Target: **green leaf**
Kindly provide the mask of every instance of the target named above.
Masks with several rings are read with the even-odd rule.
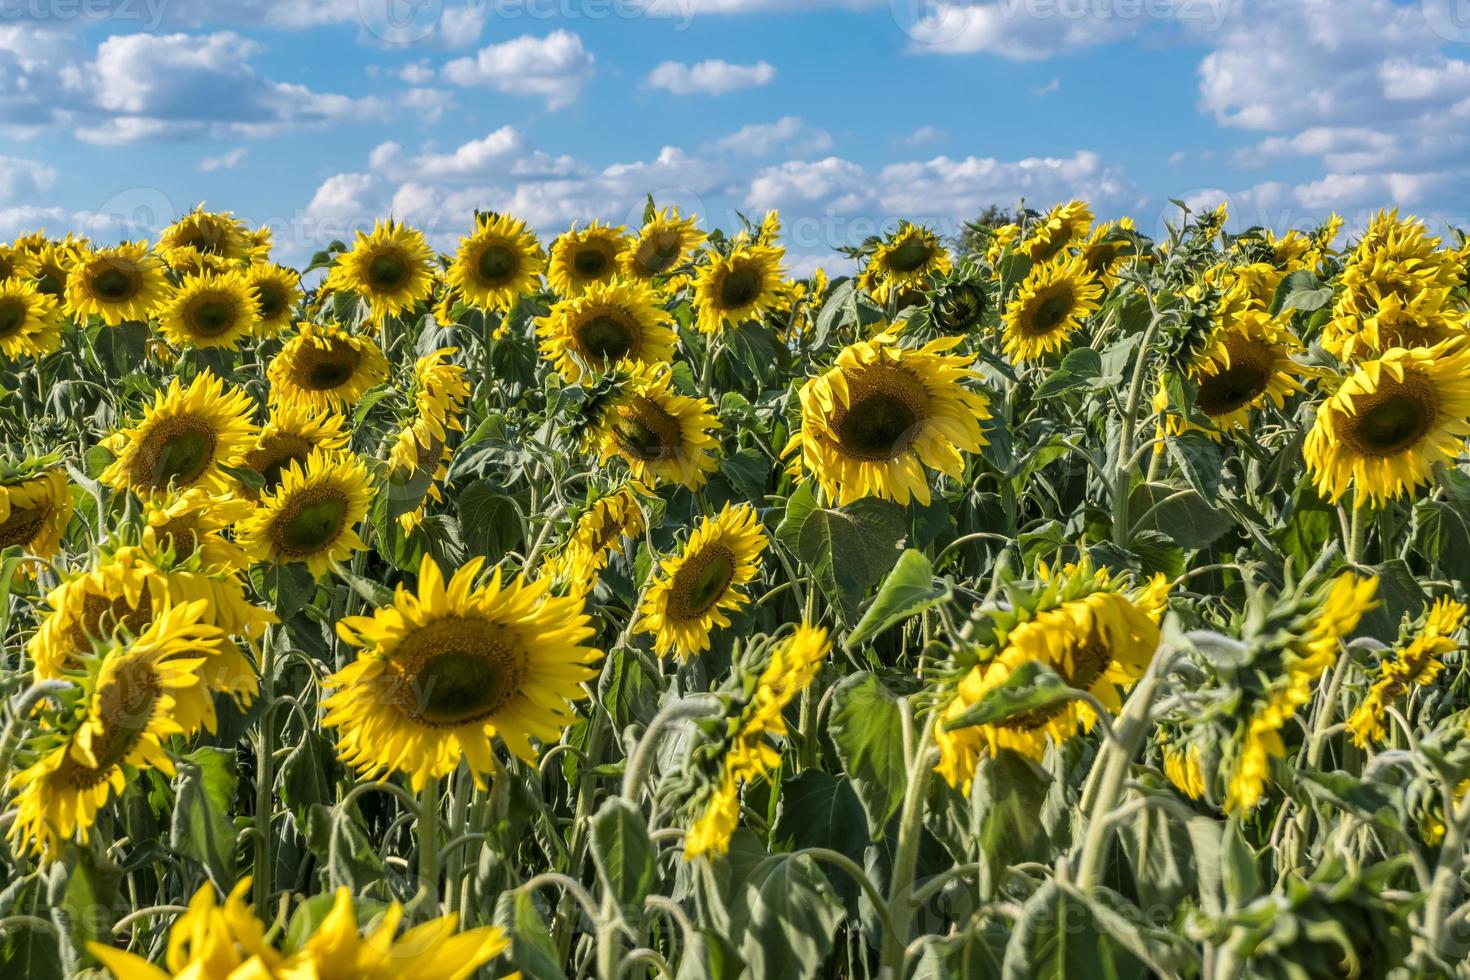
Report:
[[[698,929],[691,937],[680,960],[676,980],[736,980],[744,973],[744,965],[734,947],[723,937],[710,929]]]
[[[826,848],[843,854],[861,865],[868,840],[864,827],[862,807],[850,781],[845,777],[836,777],[816,769],[809,769],[781,783],[778,814],[770,836],[774,846],[794,851],[810,847]],[[845,901],[856,902],[857,884],[839,871],[834,885]]]
[[[642,906],[656,876],[655,853],[642,812],[620,797],[610,797],[592,819],[591,836],[593,857],[602,886],[616,899],[627,918],[635,922],[641,915]]]
[[[284,801],[294,811],[304,814],[312,804],[332,803],[335,777],[340,768],[332,743],[317,731],[312,729],[303,732],[300,743],[286,756],[281,769],[281,794]]]
[[[469,555],[483,557],[492,564],[497,562],[524,540],[524,524],[518,505],[513,498],[496,492],[482,480],[476,480],[464,488],[457,500],[461,536]]]
[[[1019,715],[1042,710],[1076,696],[1079,692],[1066,683],[1056,671],[1040,661],[1033,660],[1025,662],[1003,681],[989,691],[958,717],[947,722],[944,727],[947,732],[978,725],[996,724]]]
[[[1377,601],[1379,605],[1363,614],[1358,631],[1390,645],[1397,641],[1402,622],[1406,616],[1411,618],[1420,615],[1426,604],[1426,594],[1406,562],[1401,559],[1394,559],[1372,567],[1371,572],[1378,577]]]
[[[315,578],[305,564],[270,562],[256,565],[249,573],[250,582],[257,592],[271,603],[277,616],[283,621],[289,620],[307,604],[315,592]]]
[[[954,978],[996,977],[1001,974],[1005,948],[1012,929],[991,917],[968,924],[959,934],[942,937],[931,935],[924,938],[922,955],[911,980],[950,980]]]
[[[235,882],[235,853],[236,829],[230,814],[238,779],[233,751],[203,746],[179,759],[175,784],[176,797],[170,837],[173,849],[200,862],[216,886],[226,892]]]
[[[1007,946],[1002,974],[1003,980],[1070,980],[1075,977],[1093,980],[1118,980],[1148,976],[1145,965],[1099,928],[1092,906],[1073,889],[1060,886],[1053,880],[1048,880],[1026,901]]]
[[[839,510],[817,509],[811,511],[800,524],[796,550],[799,558],[843,621],[853,622],[865,592],[893,566],[899,555],[897,545],[906,534],[907,524],[904,510],[893,503],[873,498],[863,498]]]
[[[53,908],[51,918],[67,933],[72,949],[85,951],[87,942],[95,941],[110,945],[112,937],[110,932],[121,898],[122,869],[103,853],[89,848],[67,847],[67,859],[64,866],[56,868],[57,874],[66,873],[58,884],[64,883],[64,891]]]
[[[1026,757],[1014,752],[1003,751],[981,763],[977,768],[970,798],[975,840],[978,847],[981,870],[978,883],[980,896],[988,900],[997,896],[1008,867],[1027,861],[1047,861],[1050,842],[1040,817],[1053,781],[1043,769]]]
[[[515,969],[519,970],[525,980],[564,980],[565,974],[559,964],[560,957],[542,913],[537,909],[535,895],[519,890],[511,890],[500,893],[493,921],[505,931],[511,942],[507,955]]]
[[[843,906],[823,873],[809,857],[780,855],[771,859],[747,881],[747,912],[740,953],[752,977],[808,978],[818,975],[833,947],[837,928],[844,918]]]
[[[1403,793],[1401,788],[1385,784],[1374,784],[1342,771],[1320,772],[1303,769],[1296,772],[1296,778],[1310,796],[1355,816],[1372,825],[1389,832],[1400,832],[1403,827],[1398,813]]]
[[[1224,512],[1214,507],[1197,490],[1160,483],[1144,483],[1134,489],[1130,506],[1135,514],[1147,515],[1139,526],[1144,529],[1157,531],[1165,535],[1180,547],[1192,550],[1207,547],[1234,526],[1233,520]]]
[[[903,753],[902,719],[897,699],[875,674],[860,671],[843,679],[833,690],[829,733],[844,771],[850,779],[867,818],[868,836],[880,840],[888,823],[900,804],[907,779],[907,769]]]
[[[948,587],[936,581],[930,561],[920,552],[910,549],[903,552],[894,567],[885,578],[874,599],[843,643],[849,648],[855,648],[880,633],[918,614],[950,596]]]
[[[1096,351],[1085,347],[1072,350],[1037,388],[1033,396],[1036,401],[1057,396],[1071,391],[1092,388],[1102,375],[1102,359]]]

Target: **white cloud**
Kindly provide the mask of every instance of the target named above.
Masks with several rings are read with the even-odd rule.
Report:
[[[53,186],[57,177],[56,169],[46,164],[38,161],[8,156],[0,156],[0,202],[7,202],[39,196]]]
[[[205,157],[199,162],[198,169],[206,173],[237,168],[243,162],[248,153],[248,149],[244,147],[238,147],[223,154]]]
[[[1060,77],[1054,77],[1049,81],[1042,85],[1032,88],[1032,94],[1037,97],[1042,97],[1059,91],[1062,83]]]
[[[772,123],[749,124],[730,134],[707,144],[706,149],[721,153],[731,153],[755,157],[767,156],[779,148],[785,148],[790,152],[802,155],[829,150],[832,144],[831,136],[825,130],[813,130],[806,126],[799,116],[786,116]]]
[[[866,173],[860,165],[835,157],[829,157],[815,162],[790,161],[761,170],[752,180],[746,199],[753,208],[770,209],[810,206],[816,205],[819,210],[843,213],[860,209],[868,199],[869,186]]]
[[[948,135],[943,129],[930,125],[920,126],[897,141],[909,146],[917,147],[940,141]]]
[[[525,148],[520,134],[511,126],[504,126],[481,139],[464,143],[451,153],[443,154],[426,153],[417,157],[412,164],[412,170],[426,178],[444,178],[483,175],[493,166],[506,164],[509,160],[522,154]]]
[[[1211,31],[1218,29],[1237,0],[1153,0],[1130,3],[1079,2],[1075,0],[994,0],[990,2],[963,2],[959,0],[940,0],[930,3],[894,7],[899,26],[913,39],[916,51],[952,54],[987,53],[1018,61],[1044,60],[1081,48],[1113,43],[1164,26]]]
[[[535,96],[544,98],[549,109],[561,108],[575,101],[583,84],[593,76],[595,59],[584,47],[578,34],[558,29],[543,38],[527,35],[483,48],[474,56],[456,59],[445,65],[442,74],[449,82],[466,87],[488,87],[507,94]]]
[[[664,90],[677,95],[701,94],[718,95],[741,89],[759,87],[769,84],[775,77],[776,69],[765,60],[749,65],[734,64],[721,60],[704,60],[693,65],[672,61],[661,62],[645,79],[646,87]]]

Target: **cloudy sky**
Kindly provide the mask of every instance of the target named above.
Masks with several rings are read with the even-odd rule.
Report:
[[[636,221],[645,194],[698,211],[708,224],[730,226],[736,213],[781,208],[798,270],[908,215],[952,231],[986,204],[1089,198],[1102,216],[1135,215],[1144,231],[1156,230],[1172,196],[1203,204],[1228,199],[1237,224],[1306,225],[1334,208],[1356,225],[1375,206],[1398,205],[1440,226],[1470,223],[1470,0],[356,0],[0,0],[0,235],[76,227],[103,239],[145,232],[199,201],[272,226],[288,259],[388,212],[423,227],[444,246],[465,230],[474,207],[513,212],[550,234],[576,220]]]

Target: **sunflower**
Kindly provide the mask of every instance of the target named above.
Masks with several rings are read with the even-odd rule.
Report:
[[[697,228],[695,218],[682,218],[677,208],[660,210],[640,230],[630,245],[621,255],[620,268],[625,279],[651,285],[655,279],[685,264],[691,254],[706,238]]]
[[[351,408],[369,390],[388,379],[389,365],[377,343],[369,337],[355,334],[338,326],[302,322],[296,336],[286,342],[267,369],[271,387],[270,397],[273,405],[293,403],[309,411],[319,412]]]
[[[1435,464],[1452,462],[1463,448],[1470,427],[1470,347],[1451,341],[1430,348],[1392,349],[1376,360],[1364,361],[1320,408],[1303,447],[1307,467],[1319,492],[1335,504],[1351,487],[1356,489],[1355,506],[1388,501],[1430,481]]]
[[[724,756],[717,784],[704,801],[686,836],[684,854],[686,860],[705,854],[726,854],[740,815],[738,796],[740,782],[766,778],[780,765],[780,755],[767,743],[767,737],[783,737],[788,733],[783,711],[814,681],[831,650],[826,629],[802,622],[791,637],[775,646],[771,658],[754,683],[754,692],[733,727],[736,732]]]
[[[253,288],[256,300],[258,321],[256,329],[257,335],[263,337],[275,337],[289,327],[303,296],[298,272],[279,265],[259,262],[250,266],[245,274],[249,285]]]
[[[1458,650],[1462,645],[1453,637],[1463,626],[1467,611],[1465,603],[1446,597],[1438,600],[1427,609],[1418,628],[1406,644],[1388,653],[1378,667],[1376,679],[1366,697],[1347,720],[1347,728],[1357,746],[1364,747],[1371,741],[1383,741],[1387,736],[1386,708],[1403,695],[1431,682],[1445,668],[1440,656]]]
[[[728,503],[717,516],[702,519],[680,554],[663,559],[657,575],[644,594],[635,631],[654,634],[654,649],[659,656],[674,654],[685,660],[709,648],[711,631],[731,625],[728,616],[750,602],[742,587],[754,580],[760,571],[760,557],[769,542],[754,509],[748,503],[732,508]]]
[[[721,427],[710,401],[674,393],[670,371],[663,367],[638,367],[620,383],[618,392],[603,413],[593,441],[600,444],[600,462],[616,456],[624,459],[637,482],[653,487],[660,480],[679,484],[697,490],[717,467],[718,440],[712,435]]]
[[[1086,562],[1052,575],[1042,567],[1038,591],[1018,596],[1013,606],[990,613],[989,636],[974,665],[963,676],[942,713],[936,735],[941,757],[936,768],[952,786],[968,794],[980,754],[1009,749],[1040,761],[1049,742],[1059,744],[1096,725],[1097,716],[1091,704],[1070,699],[1016,715],[994,724],[963,725],[962,716],[1028,662],[1038,662],[1054,670],[1069,687],[1087,692],[1112,714],[1121,710],[1124,693],[1148,669],[1158,646],[1168,584],[1161,574],[1139,589],[1129,589]]]
[[[8,359],[14,361],[26,356],[39,358],[56,350],[61,345],[60,312],[55,298],[39,290],[33,281],[15,278],[0,281],[0,352]]]
[[[461,240],[455,259],[446,273],[446,279],[466,301],[487,310],[509,311],[522,295],[535,291],[546,265],[546,256],[535,236],[523,221],[504,215],[478,214],[473,234]]]
[[[306,963],[301,974],[288,972],[282,956],[266,942],[267,927],[256,918],[246,899],[253,879],[246,875],[234,887],[222,905],[216,901],[214,885],[206,881],[190,899],[187,910],[174,919],[168,934],[163,961],[166,971],[138,956],[98,942],[90,942],[87,949],[119,980],[166,980],[170,977],[185,977],[206,980],[230,977],[326,977],[313,971],[311,963]]]
[[[80,244],[68,240],[64,242],[45,242],[31,257],[28,270],[39,291],[54,298],[60,303],[64,301],[71,270],[79,260],[83,250]]]
[[[462,416],[470,391],[464,368],[449,360],[458,349],[443,348],[419,359],[416,364],[411,421],[401,427],[390,451],[388,472],[391,492],[411,482],[416,475],[427,474],[430,480],[411,510],[399,514],[398,519],[405,532],[411,532],[422,522],[427,500],[442,501],[440,485],[447,477],[451,451],[449,444],[450,433],[463,431]]]
[[[199,669],[203,661],[190,655],[218,638],[218,630],[201,622],[204,602],[171,607],[134,637],[120,636],[84,661],[74,679],[81,693],[75,716],[71,718],[61,742],[11,779],[16,817],[8,837],[48,863],[59,857],[61,842],[74,839],[85,844],[100,809],[127,786],[125,767],[158,770],[171,777],[175,767],[163,747],[164,740],[214,726],[214,708]]]
[[[217,274],[208,272],[185,277],[159,312],[159,327],[166,338],[178,347],[237,349],[241,340],[256,333],[259,328],[258,302],[247,277],[236,270]]]
[[[1191,378],[1197,384],[1196,407],[1222,430],[1248,426],[1251,411],[1269,402],[1279,409],[1288,395],[1303,390],[1297,379],[1300,369],[1291,358],[1292,352],[1300,349],[1299,343],[1282,321],[1263,312],[1251,311],[1237,316],[1226,325],[1218,327],[1191,369]]]
[[[721,332],[725,327],[759,319],[780,304],[785,277],[781,265],[783,254],[781,249],[766,245],[739,244],[727,256],[712,252],[695,277],[695,304],[698,308],[697,327],[708,335]]]
[[[25,278],[28,274],[32,263],[32,256],[25,249],[11,245],[0,244],[0,281]]]
[[[244,452],[256,437],[257,429],[251,421],[254,405],[248,394],[239,389],[228,389],[221,380],[206,370],[195,378],[185,390],[176,377],[165,391],[156,392],[153,404],[145,408],[141,419],[131,426],[114,433],[103,443],[116,457],[101,474],[101,481],[117,490],[130,489],[142,495],[176,486],[182,490],[196,485],[217,493],[227,493],[232,482],[226,469],[240,465]]]
[[[1089,235],[1094,216],[1086,202],[1074,201],[1056,206],[1043,218],[1029,229],[1020,247],[1036,264],[1049,262],[1070,244]]]
[[[931,276],[948,274],[952,267],[951,258],[935,233],[927,228],[902,221],[896,232],[878,244],[866,267],[859,277],[859,286],[881,305],[886,305],[892,297],[912,289],[921,289],[928,284]]]
[[[292,463],[304,464],[315,448],[336,454],[347,450],[349,442],[346,420],[339,412],[313,410],[294,401],[276,405],[252,448],[244,454],[242,466],[259,474],[265,490],[273,490],[279,486],[285,469]],[[235,490],[252,500],[259,496],[255,489],[242,485]]]
[[[1128,233],[1134,229],[1131,220],[1125,219],[1116,223],[1107,223],[1097,227],[1082,241],[1078,243],[1077,250],[1087,269],[1106,288],[1111,288],[1117,282],[1117,269],[1129,255],[1135,252],[1134,240]]]
[[[552,596],[547,579],[504,582],[498,567],[487,584],[474,586],[484,563],[477,557],[459,569],[447,585],[432,558],[425,556],[420,567],[417,596],[400,585],[391,604],[368,616],[349,617],[338,622],[339,636],[361,651],[355,661],[329,678],[324,725],[343,729],[338,754],[366,777],[407,772],[416,791],[430,778],[447,775],[464,759],[477,782],[496,769],[491,740],[497,735],[516,756],[531,762],[537,757],[530,739],[553,743],[575,718],[571,703],[588,697],[582,685],[594,677],[602,652],[588,645],[594,633],[581,598]]]
[[[65,472],[62,467],[55,466],[45,469],[24,471],[0,482],[0,548],[19,546],[27,553],[47,560],[60,552],[61,541],[71,517],[73,502]]]
[[[608,284],[591,284],[579,295],[567,298],[554,305],[548,315],[538,320],[542,356],[554,364],[566,381],[576,383],[582,382],[589,368],[598,372],[607,370],[626,359],[647,364],[665,363],[672,357],[677,341],[670,317],[651,288],[641,283],[615,281]]]
[[[217,495],[197,487],[182,491],[173,490],[152,495],[144,500],[143,517],[145,523],[142,546],[148,552],[170,551],[178,561],[197,555],[202,569],[232,572],[244,570],[251,563],[248,554],[224,533],[252,514],[254,509],[249,500],[229,495]]]
[[[355,551],[367,549],[355,530],[367,513],[372,498],[371,475],[361,461],[347,455],[319,450],[314,450],[303,465],[293,462],[284,472],[279,487],[263,494],[257,510],[237,527],[240,545],[257,560],[283,563],[305,562],[311,574],[320,577]]]
[[[618,272],[620,258],[630,243],[623,226],[613,227],[594,221],[587,227],[579,230],[573,228],[557,238],[552,245],[547,277],[554,290],[564,298],[578,295],[591,284],[610,282]]]
[[[179,250],[222,260],[226,262],[234,262],[247,258],[252,244],[246,226],[229,212],[207,212],[200,204],[162,231],[159,237],[159,250],[166,255]]]
[[[1004,314],[1004,349],[1013,362],[1035,361],[1049,353],[1062,349],[1069,335],[1081,326],[1082,321],[1099,308],[1104,289],[1089,270],[1085,258],[1060,256],[1053,261],[1036,265],[1032,268]]]
[[[625,539],[635,539],[644,534],[646,526],[644,513],[637,494],[629,485],[597,499],[580,515],[568,539],[558,554],[546,562],[543,571],[547,577],[564,579],[585,592],[589,590],[612,555],[622,553]]]
[[[1373,312],[1365,316],[1344,312],[1334,315],[1326,324],[1321,337],[1322,347],[1344,362],[1376,357],[1395,347],[1410,348],[1434,346],[1448,340],[1470,340],[1470,333],[1463,313],[1455,309],[1446,290],[1425,290],[1407,302],[1395,293],[1375,300]]]
[[[800,454],[792,462],[793,471],[811,473],[840,506],[871,494],[905,504],[912,498],[927,506],[930,496],[927,467],[957,478],[964,468],[963,452],[974,452],[987,442],[979,424],[989,416],[986,397],[963,386],[978,378],[970,357],[945,353],[962,342],[962,337],[942,338],[917,349],[898,347],[890,334],[880,334],[876,339],[851,345],[840,353],[834,367],[801,388],[802,424],[785,448],[784,455]]]
[[[83,252],[71,270],[66,287],[67,311],[80,322],[92,315],[99,316],[107,326],[116,326],[126,322],[146,322],[167,297],[167,282],[162,262],[157,256],[150,254],[145,243],[125,243],[115,247]]]
[[[352,250],[338,257],[323,286],[327,291],[356,293],[366,301],[373,316],[379,319],[397,314],[428,298],[433,290],[433,253],[421,232],[392,220],[379,220],[370,235],[358,230]]]

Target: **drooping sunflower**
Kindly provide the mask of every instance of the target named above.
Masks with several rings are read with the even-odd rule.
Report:
[[[902,221],[897,231],[880,242],[859,278],[859,286],[881,305],[886,305],[894,295],[925,286],[931,276],[948,274],[952,267],[950,256],[937,235],[928,228]]]
[[[840,506],[869,495],[906,503],[912,498],[927,505],[931,497],[926,467],[957,478],[965,467],[963,453],[976,451],[987,442],[979,424],[989,417],[987,397],[963,385],[978,378],[970,357],[948,354],[963,338],[941,338],[918,349],[900,348],[891,335],[881,334],[874,339],[848,346],[827,373],[807,381],[800,391],[803,424],[785,448],[784,455],[800,454],[791,463],[793,471],[811,473]]]
[[[101,481],[117,490],[130,489],[141,495],[168,489],[172,484],[183,490],[197,485],[216,493],[227,493],[232,482],[225,468],[237,466],[258,432],[251,419],[254,405],[246,391],[229,387],[207,370],[199,374],[185,390],[176,377],[165,391],[156,392],[154,402],[133,425],[112,434],[103,443],[116,457],[100,476]]]
[[[469,303],[487,310],[506,311],[511,309],[522,295],[535,291],[546,266],[546,256],[534,234],[523,221],[506,215],[479,214],[473,232],[461,241],[454,261],[447,270],[446,279]]]
[[[354,333],[335,325],[302,322],[296,336],[287,341],[267,369],[271,384],[270,399],[273,405],[295,404],[308,411],[321,412],[352,408],[368,390],[388,379],[389,366],[381,350],[372,338]]]
[[[678,339],[671,326],[672,320],[651,288],[641,283],[615,281],[607,284],[592,283],[579,295],[567,298],[555,304],[548,315],[538,320],[542,356],[554,364],[565,380],[572,383],[581,382],[589,371],[606,371],[625,359],[651,365],[665,363],[672,357]]]
[[[315,449],[304,464],[291,463],[283,473],[281,483],[275,490],[263,493],[256,511],[237,526],[240,545],[257,560],[284,563],[305,562],[312,575],[320,577],[355,551],[367,549],[355,529],[366,515],[372,498],[371,476],[363,462],[347,454],[332,453]]]
[[[56,350],[61,343],[60,310],[55,298],[39,290],[33,281],[14,278],[0,281],[0,351],[6,359],[14,361],[26,356],[39,358]]]
[[[268,262],[258,262],[249,267],[246,274],[249,285],[253,288],[256,300],[258,320],[256,330],[258,337],[276,337],[291,325],[303,296],[299,274],[294,270]]]
[[[780,305],[784,287],[783,250],[774,246],[755,244],[739,244],[726,256],[712,251],[695,276],[695,304],[698,309],[696,325],[703,333],[714,334],[751,320],[757,320]]]
[[[1269,402],[1279,409],[1288,395],[1303,390],[1297,379],[1301,371],[1290,355],[1301,346],[1281,320],[1263,312],[1251,310],[1218,327],[1191,368],[1191,376],[1197,385],[1196,407],[1222,430],[1248,426],[1251,411]]]
[[[1425,290],[1406,303],[1399,295],[1391,294],[1375,301],[1373,312],[1365,316],[1344,312],[1336,314],[1325,325],[1321,339],[1323,347],[1344,362],[1376,357],[1393,348],[1433,347],[1447,340],[1470,341],[1470,328],[1463,313],[1454,308],[1447,290]]]
[[[30,466],[23,467],[0,478],[0,549],[20,545],[27,553],[48,560],[60,551],[61,539],[71,518],[73,503],[65,470],[59,466],[37,469]]]
[[[1085,202],[1075,200],[1055,207],[1037,223],[1029,228],[1020,247],[1035,263],[1048,263],[1070,244],[1086,237],[1091,229],[1093,218],[1091,210]]]
[[[72,270],[82,254],[83,246],[78,242],[71,240],[70,235],[66,241],[58,242],[47,241],[39,246],[30,256],[29,273],[39,291],[54,298],[60,306],[65,300],[67,284]]]
[[[356,293],[366,301],[373,316],[379,319],[397,314],[428,298],[434,286],[433,264],[434,254],[420,231],[393,220],[378,220],[370,234],[357,231],[352,250],[337,258],[324,284],[328,291]]]
[[[442,348],[416,361],[411,417],[400,429],[389,452],[389,492],[394,493],[414,482],[413,477],[426,474],[429,482],[411,503],[411,508],[399,514],[398,519],[405,532],[411,532],[422,522],[427,501],[443,500],[440,486],[448,476],[448,464],[451,458],[450,433],[463,431],[462,416],[470,391],[464,368],[450,360],[458,349]]]
[[[713,630],[730,626],[729,613],[737,611],[750,601],[743,587],[755,579],[760,570],[760,558],[769,540],[754,510],[748,503],[735,507],[727,504],[718,516],[702,518],[680,554],[663,559],[653,584],[648,587],[640,605],[636,632],[654,634],[654,651],[660,656],[676,655],[685,660],[708,649]]]
[[[1347,720],[1347,728],[1355,745],[1363,747],[1374,741],[1382,742],[1388,735],[1386,708],[1405,694],[1432,682],[1445,667],[1441,657],[1460,648],[1461,644],[1454,638],[1463,626],[1467,610],[1465,604],[1444,596],[1427,609],[1417,629],[1412,629],[1407,642],[1386,653],[1378,667],[1375,681],[1364,699]]]
[[[1451,341],[1429,348],[1391,349],[1380,358],[1361,363],[1319,410],[1304,445],[1305,462],[1319,493],[1334,503],[1355,488],[1355,506],[1388,501],[1430,481],[1435,464],[1455,460],[1470,433],[1470,346]]]
[[[1008,358],[1017,363],[1037,360],[1049,353],[1062,349],[1070,335],[1081,326],[1083,320],[1099,308],[1104,288],[1089,270],[1083,258],[1062,255],[1051,261],[1033,266],[1004,313],[1004,347]]]
[[[1117,282],[1117,269],[1135,249],[1134,241],[1128,233],[1133,230],[1133,222],[1127,218],[1115,223],[1107,223],[1099,226],[1077,245],[1077,250],[1087,268],[1105,288],[1110,288]]]
[[[701,804],[685,838],[684,858],[689,859],[706,854],[726,854],[740,815],[738,796],[740,783],[768,777],[780,765],[780,756],[766,739],[788,734],[783,711],[807,688],[819,673],[830,649],[826,629],[802,622],[792,636],[776,645],[769,661],[756,680],[750,700],[742,706],[733,739],[724,754],[719,777]]]
[[[284,472],[292,463],[304,464],[313,451],[319,449],[334,453],[345,451],[350,443],[344,415],[331,411],[318,411],[292,401],[276,405],[252,448],[245,453],[242,466],[260,474],[264,490],[273,490],[279,486]],[[253,488],[242,485],[235,491],[250,499],[254,499],[259,495]]]
[[[543,571],[547,577],[562,579],[585,591],[589,590],[612,555],[622,553],[625,539],[636,539],[645,532],[645,517],[637,495],[631,487],[624,486],[599,498],[580,515],[568,539],[559,552],[545,563]]]
[[[168,286],[162,261],[149,252],[146,244],[140,242],[84,252],[72,268],[66,284],[67,312],[81,322],[91,315],[99,316],[107,326],[116,326],[126,322],[147,322],[167,297]]]
[[[242,340],[256,333],[259,327],[258,303],[248,279],[237,270],[218,274],[207,272],[198,275],[185,277],[175,289],[172,296],[159,312],[159,325],[163,334],[178,347],[237,349]]]
[[[641,228],[629,247],[621,254],[620,267],[625,279],[651,285],[655,279],[685,264],[692,253],[705,240],[705,235],[697,229],[695,217],[681,217],[678,208],[660,210]]]
[[[718,440],[712,435],[721,427],[710,401],[678,394],[673,390],[671,374],[666,368],[637,366],[620,384],[617,393],[603,412],[593,440],[598,446],[602,463],[616,456],[625,460],[635,480],[652,488],[660,481],[674,482],[695,490],[704,484],[717,465]]]
[[[1131,588],[1085,562],[1051,575],[1044,568],[1037,589],[1028,594],[1016,590],[1011,607],[991,613],[976,663],[965,672],[943,712],[935,733],[941,756],[936,768],[950,784],[968,793],[980,755],[1009,749],[1040,760],[1049,742],[1059,744],[1096,725],[1097,716],[1091,704],[1076,700],[1062,701],[991,724],[963,725],[961,716],[1025,664],[1036,661],[1052,669],[1072,688],[1090,693],[1111,714],[1120,711],[1125,691],[1145,673],[1157,650],[1168,585],[1161,574],[1140,588]]]
[[[630,243],[623,226],[610,226],[594,221],[585,228],[569,230],[555,240],[552,246],[547,276],[550,285],[563,298],[577,296],[591,284],[610,282],[618,272],[620,258]]]
[[[159,250],[167,255],[176,250],[184,250],[232,263],[247,258],[252,244],[245,224],[228,212],[206,212],[201,204],[164,229],[159,235]]]
[[[156,769],[171,777],[175,769],[162,741],[214,725],[214,707],[198,669],[203,662],[192,653],[218,638],[218,630],[201,622],[202,602],[171,607],[134,637],[119,636],[83,661],[73,678],[82,691],[74,716],[65,720],[64,733],[52,730],[41,737],[61,742],[11,778],[16,819],[8,835],[13,842],[48,862],[60,857],[60,844],[73,839],[86,843],[99,810],[126,787],[125,767]]]
[[[195,487],[184,491],[173,490],[152,495],[144,500],[142,549],[149,552],[171,551],[176,560],[183,561],[197,555],[200,567],[212,571],[235,572],[247,568],[250,563],[249,555],[225,533],[254,512],[251,501],[231,495],[220,495]]]
[[[581,598],[551,595],[548,579],[503,581],[498,567],[487,584],[475,585],[484,563],[477,557],[459,569],[447,584],[432,557],[423,557],[416,595],[399,586],[392,603],[367,616],[348,617],[337,624],[340,637],[361,651],[356,660],[329,678],[324,725],[341,729],[338,755],[366,777],[406,772],[417,790],[430,778],[447,775],[464,759],[477,782],[497,768],[491,752],[496,735],[517,756],[530,762],[537,756],[531,740],[554,743],[575,717],[572,704],[588,696],[581,685],[593,677],[602,653],[587,643],[595,635]]]

